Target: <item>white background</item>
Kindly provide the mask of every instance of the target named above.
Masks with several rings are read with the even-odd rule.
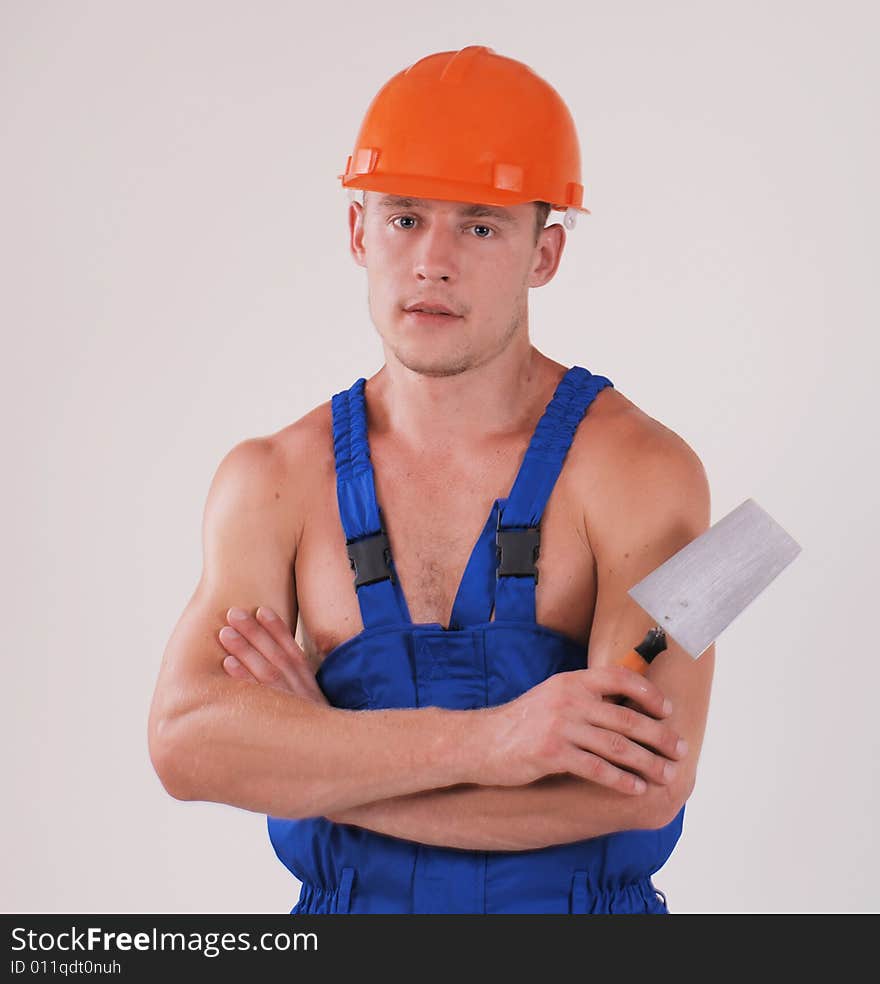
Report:
[[[700,454],[711,481],[714,522],[751,496],[800,542],[803,553],[721,637],[707,735],[682,840],[655,880],[675,912],[853,912],[878,910],[878,773],[876,628],[878,303],[870,281],[878,268],[877,6],[867,2],[474,3],[448,0],[439,8],[385,0],[347,7],[276,2],[4,2],[0,6],[0,238],[3,368],[5,684],[0,712],[5,765],[0,908],[10,912],[288,912],[300,887],[271,852],[262,816],[222,805],[178,802],[166,795],[149,763],[145,723],[162,651],[200,573],[202,511],[210,480],[223,455],[243,438],[273,432],[381,365],[382,353],[366,307],[366,274],[347,253],[346,196],[338,181],[369,100],[391,75],[428,53],[481,43],[531,66],[564,96],[581,136],[585,206],[553,282],[531,293],[532,339],[546,355],[609,376],[621,392],[682,436]]]

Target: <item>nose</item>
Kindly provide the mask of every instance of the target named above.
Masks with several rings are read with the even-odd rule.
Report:
[[[419,281],[451,282],[457,275],[457,263],[455,255],[455,231],[447,229],[444,222],[434,221],[419,237],[415,252],[414,273]]]

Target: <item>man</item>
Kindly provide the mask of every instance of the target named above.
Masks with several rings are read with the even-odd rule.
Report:
[[[385,365],[274,435],[242,441],[223,459],[211,485],[205,510],[203,575],[167,646],[150,713],[151,758],[169,794],[267,813],[272,846],[303,887],[294,912],[667,912],[665,899],[650,881],[677,842],[695,775],[708,709],[715,648],[695,662],[672,641],[643,674],[621,666],[652,624],[626,590],[710,526],[709,488],[701,462],[684,441],[617,391],[608,378],[548,359],[529,342],[528,289],[549,283],[559,266],[566,238],[563,225],[543,226],[549,208],[582,213],[578,147],[571,118],[554,89],[519,62],[475,46],[426,57],[394,77],[372,101],[342,181],[365,196],[349,206],[350,252],[367,272],[370,314],[382,340]]]

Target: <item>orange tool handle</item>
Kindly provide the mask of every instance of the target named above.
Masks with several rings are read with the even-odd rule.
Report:
[[[640,674],[644,675],[653,659],[661,652],[667,648],[666,636],[662,628],[655,626],[648,631],[642,642],[626,653],[616,661],[615,665],[622,666]],[[626,698],[619,696],[613,699],[617,704]]]
[[[646,672],[647,668],[656,656],[667,648],[667,642],[664,630],[658,626],[653,626],[646,634],[642,641],[620,659],[619,664],[640,673]]]
[[[626,653],[617,661],[616,665],[627,668],[641,674],[645,674],[650,664],[637,650],[633,649]]]

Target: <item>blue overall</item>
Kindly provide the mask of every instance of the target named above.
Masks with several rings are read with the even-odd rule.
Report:
[[[541,517],[577,428],[592,400],[611,381],[576,365],[565,373],[537,426],[507,499],[496,499],[467,564],[456,595],[448,629],[437,623],[413,623],[394,567],[376,494],[369,448],[362,377],[332,400],[338,502],[364,627],[361,632],[327,653],[316,678],[331,705],[349,709],[440,707],[450,709],[471,709],[508,703],[553,674],[586,667],[584,644],[536,621],[535,597],[537,545]],[[685,808],[662,829],[626,831],[527,851],[482,851],[427,845],[316,817],[296,819],[267,817],[269,837],[277,856],[303,885],[292,913],[667,913],[665,897],[652,884],[651,877],[668,859],[680,835]]]

